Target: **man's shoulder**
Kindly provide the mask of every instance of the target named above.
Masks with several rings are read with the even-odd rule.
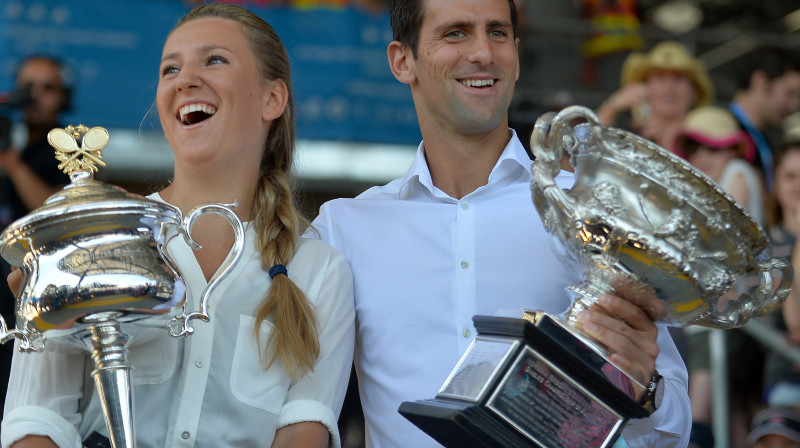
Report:
[[[384,185],[371,187],[353,198],[339,198],[331,200],[325,203],[322,207],[329,208],[344,207],[359,206],[357,207],[366,206],[373,201],[378,202],[400,200],[399,196],[403,181],[401,177]]]

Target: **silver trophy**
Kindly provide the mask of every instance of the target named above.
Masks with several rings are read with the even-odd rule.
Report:
[[[791,265],[770,256],[768,237],[747,212],[712,180],[684,160],[657,145],[630,132],[598,124],[598,117],[588,108],[575,106],[541,116],[534,127],[531,145],[535,158],[532,187],[533,203],[563,260],[583,276],[580,283],[570,287],[575,300],[565,315],[554,316],[541,312],[528,312],[520,319],[479,316],[473,317],[478,334],[434,399],[403,403],[398,411],[447,447],[610,447],[629,419],[646,417],[658,406],[658,377],[643,385],[608,360],[607,350],[581,332],[576,323],[577,314],[595,304],[601,294],[612,293],[623,297],[643,309],[652,320],[678,326],[699,325],[714,328],[735,328],[777,309],[788,294],[792,276]],[[554,181],[566,159],[575,170],[575,184],[564,190]],[[638,398],[635,386],[649,392]]]
[[[233,210],[234,205],[210,204],[196,207],[185,218],[176,207],[127,192],[121,188],[93,180],[98,165],[104,166],[101,149],[110,139],[104,128],[80,126],[51,130],[47,138],[55,149],[60,168],[70,175],[71,183],[48,199],[41,207],[13,223],[0,234],[0,254],[12,265],[21,268],[22,279],[16,302],[16,329],[10,329],[0,317],[0,342],[18,339],[20,352],[47,350],[90,350],[95,367],[92,373],[104,412],[112,446],[116,448],[133,448],[135,444],[128,346],[133,343],[146,343],[154,325],[163,324],[163,330],[176,337],[193,333],[192,319],[208,321],[207,300],[212,291],[237,263],[244,245],[244,226]],[[200,296],[198,311],[186,310],[184,281],[166,247],[173,238],[182,237],[195,249],[201,248],[192,238],[192,226],[199,217],[209,213],[223,216],[233,228],[235,239],[234,247]]]

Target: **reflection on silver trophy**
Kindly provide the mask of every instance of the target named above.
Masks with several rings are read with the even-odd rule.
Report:
[[[95,368],[92,374],[103,408],[112,446],[116,448],[133,448],[135,444],[128,346],[141,336],[139,343],[147,343],[145,334],[159,323],[173,336],[184,336],[193,333],[192,319],[208,320],[207,299],[218,283],[227,276],[239,259],[244,243],[244,227],[230,205],[210,204],[195,208],[185,218],[176,207],[127,192],[121,188],[93,180],[98,165],[104,166],[101,151],[110,138],[104,128],[80,126],[51,130],[47,139],[55,149],[59,165],[71,178],[71,183],[46,201],[44,205],[12,224],[0,234],[0,253],[11,265],[21,267],[22,279],[16,302],[16,330],[0,319],[0,342],[18,339],[20,352],[47,350],[90,350]],[[187,311],[184,282],[166,248],[172,238],[183,237],[192,247],[200,248],[191,237],[192,227],[199,217],[209,213],[223,216],[233,228],[236,243],[217,274],[209,282],[199,299],[199,311]]]

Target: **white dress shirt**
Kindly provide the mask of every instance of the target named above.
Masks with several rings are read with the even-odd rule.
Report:
[[[535,309],[559,315],[571,305],[565,287],[580,281],[554,253],[553,238],[545,231],[531,199],[531,162],[515,133],[489,176],[488,183],[457,201],[434,186],[426,162],[422,143],[406,176],[381,187],[374,187],[354,199],[338,199],[325,203],[313,224],[322,238],[340,250],[350,262],[354,277],[356,309],[356,366],[367,429],[368,447],[433,447],[439,445],[396,411],[402,402],[433,398],[476,334],[471,318],[475,315],[507,314],[503,310]],[[630,423],[623,435],[632,447],[686,446],[690,424],[686,369],[666,329],[660,327],[657,368],[667,380],[667,391],[662,407],[649,418]],[[566,171],[557,177],[558,184],[567,188],[574,178]]]
[[[168,335],[161,322],[153,323],[152,341],[130,344],[134,409],[134,424],[137,447],[270,447],[277,428],[298,422],[313,421],[323,423],[331,433],[333,446],[340,446],[337,422],[352,366],[354,323],[352,274],[344,257],[325,243],[301,238],[288,270],[289,277],[306,293],[316,312],[321,353],[313,372],[296,381],[287,376],[279,360],[266,371],[260,361],[254,333],[256,306],[271,285],[271,280],[262,266],[255,246],[256,234],[249,225],[241,261],[213,292],[209,301],[210,322],[194,321],[195,333],[185,338],[174,338]],[[93,367],[89,356],[48,350],[42,353],[15,354],[2,428],[2,446],[7,447],[26,434],[47,435],[61,448],[75,448],[93,431],[107,434],[102,412],[90,373]],[[207,283],[191,249],[182,238],[173,238],[168,248],[188,286],[189,311],[199,310],[197,299]],[[267,340],[272,323],[264,322],[261,329],[261,343]],[[89,399],[88,404],[80,401],[85,396]]]

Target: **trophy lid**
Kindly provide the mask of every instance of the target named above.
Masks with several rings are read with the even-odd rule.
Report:
[[[56,150],[56,159],[60,161],[59,168],[70,176],[72,182],[48,198],[43,205],[9,225],[0,235],[0,254],[13,265],[21,266],[26,253],[45,244],[61,241],[76,235],[109,234],[132,231],[146,223],[149,227],[152,222],[165,220],[180,223],[181,211],[169,204],[151,200],[137,194],[131,193],[120,187],[93,180],[98,165],[106,166],[102,159],[102,149],[109,140],[108,131],[101,127],[88,128],[83,125],[61,129],[52,129],[48,135],[48,141]]]

